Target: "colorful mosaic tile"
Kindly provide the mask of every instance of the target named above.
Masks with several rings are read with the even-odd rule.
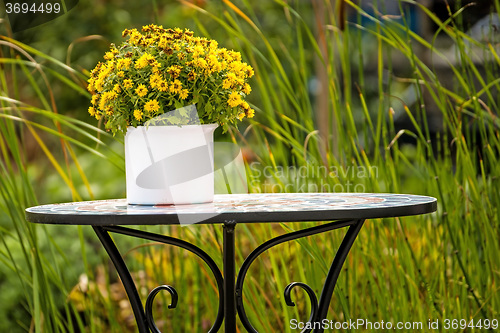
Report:
[[[431,197],[414,195],[378,193],[377,194],[359,193],[268,193],[264,194],[234,194],[216,195],[213,203],[203,204],[152,206],[128,205],[125,199],[78,202],[38,206],[26,209],[29,221],[41,223],[52,223],[50,216],[61,215],[73,216],[77,215],[90,216],[99,216],[174,215],[178,217],[203,216],[207,218],[219,215],[223,218],[246,215],[245,222],[251,221],[251,215],[258,216],[255,222],[264,221],[264,214],[313,212],[332,212],[331,218],[335,218],[335,212],[339,212],[339,218],[348,218],[350,212],[353,218],[363,217],[362,218],[421,214],[436,211],[436,199]],[[406,208],[422,208],[417,211],[409,209],[406,215],[401,209]],[[311,215],[311,220],[320,220],[320,216]],[[35,218],[37,215],[44,216],[44,220]],[[284,221],[294,220],[289,216]],[[304,220],[303,216],[300,220]]]

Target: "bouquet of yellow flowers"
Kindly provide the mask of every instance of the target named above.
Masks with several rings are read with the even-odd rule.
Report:
[[[194,36],[188,29],[166,29],[161,26],[149,25],[143,27],[141,33],[135,29],[125,29],[122,36],[129,38],[118,47],[112,44],[109,52],[104,55],[105,62],[99,62],[92,71],[88,83],[88,90],[93,94],[89,113],[97,119],[103,119],[106,128],[114,134],[121,131],[125,133],[128,126],[140,126],[158,119],[159,115],[194,104],[198,111],[197,124],[217,123],[223,127],[223,132],[227,131],[229,124],[235,124],[237,119],[241,120],[245,117],[252,118],[255,112],[244,99],[252,90],[247,82],[254,74],[253,68],[241,60],[241,53],[219,47],[216,41]],[[182,125],[195,124],[191,113],[181,111],[171,117],[161,118],[164,125]]]

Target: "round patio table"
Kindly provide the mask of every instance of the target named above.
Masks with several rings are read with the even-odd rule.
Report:
[[[172,300],[168,308],[175,308],[178,297],[174,286],[163,285],[151,290],[144,307],[128,268],[109,233],[115,233],[150,240],[180,247],[197,255],[208,265],[216,280],[219,294],[219,304],[217,316],[209,332],[218,332],[224,322],[225,333],[236,333],[237,316],[248,332],[257,332],[247,317],[243,301],[243,288],[246,275],[250,266],[259,255],[272,247],[285,242],[340,228],[349,228],[333,260],[318,301],[316,294],[307,284],[300,282],[290,283],[284,290],[286,305],[293,306],[291,291],[295,288],[302,288],[308,295],[311,302],[311,313],[308,322],[315,323],[325,320],[338,276],[349,251],[363,224],[366,219],[395,217],[424,214],[437,211],[437,199],[428,196],[379,193],[270,193],[266,194],[232,194],[216,195],[213,203],[184,205],[150,206],[128,205],[125,199],[78,202],[37,206],[26,209],[26,217],[29,222],[46,224],[91,225],[115,266],[129,298],[140,333],[160,332],[155,323],[152,311],[154,298],[161,291],[170,292]],[[138,225],[188,225],[192,224],[218,224],[223,226],[223,274],[213,259],[202,249],[188,242],[165,235],[152,233],[123,226]],[[272,238],[259,246],[245,259],[236,276],[235,253],[235,228],[238,224],[250,223],[302,222],[303,221],[321,221],[325,223]],[[324,332],[321,327],[313,332]]]

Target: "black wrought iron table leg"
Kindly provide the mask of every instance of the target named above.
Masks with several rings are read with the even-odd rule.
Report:
[[[236,333],[236,316],[237,312],[236,307],[235,282],[235,276],[236,272],[235,267],[235,222],[226,222],[223,226],[223,263],[224,285],[224,307],[225,333]]]
[[[286,303],[290,306],[296,305],[291,298],[291,290],[296,287],[300,287],[307,292],[311,305],[311,314],[309,320],[311,322],[321,322],[326,317],[337,279],[347,255],[363,224],[364,220],[347,220],[333,222],[293,232],[276,237],[267,241],[256,248],[244,261],[239,271],[236,283],[236,295],[237,309],[240,321],[247,331],[253,333],[258,333],[247,317],[243,302],[243,287],[246,275],[250,266],[256,258],[269,249],[277,245],[296,239],[326,232],[332,230],[347,227],[349,228],[336,254],[327,277],[325,281],[319,303],[313,289],[304,283],[298,282],[293,282],[286,287],[284,295]],[[313,330],[307,328],[300,333],[309,333]],[[323,332],[322,328],[314,332]]]
[[[344,262],[358,234],[364,223],[364,220],[358,220],[356,223],[350,226],[335,256],[326,279],[324,283],[319,302],[317,315],[315,319],[316,322],[321,322],[326,318],[328,310],[337,280],[342,268]],[[321,328],[313,332],[319,333],[323,333],[325,329]]]
[[[140,297],[131,275],[122,257],[110,236],[102,227],[93,226],[94,230],[108,254],[118,273],[126,291],[136,319],[138,328],[140,333],[150,333],[143,305]]]
[[[125,263],[116,246],[108,233],[111,232],[133,237],[154,241],[182,248],[196,255],[204,261],[210,269],[215,278],[219,294],[219,305],[216,318],[212,326],[208,332],[213,333],[218,332],[223,323],[224,315],[224,279],[216,263],[206,252],[194,245],[185,241],[164,235],[155,234],[143,231],[116,226],[109,226],[101,227],[93,226],[94,229],[100,240],[110,257],[121,279],[130,301],[137,323],[140,333],[161,333],[155,323],[153,316],[153,302],[156,295],[161,291],[168,291],[171,295],[172,301],[168,308],[175,308],[178,300],[178,294],[172,286],[164,285],[155,288],[149,295],[146,301],[146,309],[143,308],[142,302],[130,273],[127,268]],[[232,246],[234,259],[234,235],[233,238]],[[233,277],[234,275],[234,263],[233,265]]]
[[[293,306],[290,293],[294,287],[300,287],[308,293],[312,308],[310,321],[319,322],[326,318],[329,306],[337,280],[344,262],[363,224],[364,220],[351,220],[330,223],[293,232],[271,239],[257,247],[245,260],[236,279],[235,256],[235,222],[229,220],[223,223],[223,277],[214,261],[202,250],[187,242],[169,237],[121,227],[103,227],[93,226],[94,230],[113,263],[121,279],[128,296],[138,325],[139,333],[159,332],[154,323],[151,311],[148,315],[144,308],[133,280],[122,257],[108,232],[113,232],[145,239],[153,240],[181,247],[195,253],[207,263],[214,274],[219,288],[219,311],[215,322],[209,332],[217,332],[224,319],[225,333],[236,333],[237,312],[244,327],[250,332],[258,333],[248,320],[244,309],[242,293],[244,280],[249,267],[258,256],[268,249],[284,242],[348,226],[349,228],[335,256],[324,284],[319,303],[311,287],[303,283],[297,282],[289,284],[285,290],[285,299],[288,305]],[[152,303],[155,295],[166,286],[161,286],[153,291],[148,298],[148,302]],[[172,304],[177,302],[175,290],[169,291],[174,294]],[[322,333],[324,329],[318,329],[313,332]],[[302,332],[312,332],[308,329]],[[148,327],[148,318],[151,323]]]

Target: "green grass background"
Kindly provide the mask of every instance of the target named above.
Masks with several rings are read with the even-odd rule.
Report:
[[[248,181],[252,192],[292,191],[353,191],[425,194],[438,198],[438,213],[424,216],[367,221],[344,265],[327,317],[333,321],[357,320],[425,323],[429,320],[462,319],[475,322],[500,318],[500,234],[499,227],[500,185],[499,79],[500,53],[498,33],[491,22],[483,37],[470,37],[466,20],[474,5],[459,4],[450,6],[446,21],[416,1],[400,1],[401,15],[383,15],[384,1],[375,1],[380,11],[362,8],[352,1],[183,1],[149,2],[143,5],[114,1],[80,2],[73,11],[36,29],[12,35],[3,14],[0,44],[0,300],[0,330],[13,332],[135,332],[135,323],[121,284],[90,228],[31,225],[24,220],[24,208],[41,203],[124,197],[123,144],[102,130],[86,114],[90,98],[84,87],[88,72],[103,55],[110,42],[120,43],[121,30],[153,23],[191,29],[200,35],[218,40],[221,46],[241,51],[244,59],[256,69],[250,99],[257,115],[223,137],[216,133],[216,139],[237,142],[246,155]],[[294,280],[308,283],[317,294],[344,233],[340,231],[285,244],[267,252],[251,268],[244,292],[247,314],[259,332],[289,332],[290,319],[307,320],[310,309],[306,295],[298,290],[292,295],[297,307],[287,307],[282,297],[285,286]],[[196,257],[177,249],[116,236],[116,241],[125,256],[143,296],[159,284],[172,284],[180,294],[178,309],[167,310],[168,296],[163,294],[155,302],[157,323],[163,332],[202,332],[208,329],[216,315],[217,294],[213,278]],[[312,223],[238,226],[237,253],[238,265],[261,242],[288,231],[314,225]],[[214,257],[220,258],[222,234],[218,226],[158,227],[149,230],[167,233],[195,243]],[[435,26],[431,31],[415,33],[408,3],[414,7],[423,27]],[[472,328],[446,330],[442,325],[436,332],[469,332]],[[492,1],[490,18],[500,9],[499,0]],[[350,22],[339,21],[340,9],[349,14]],[[304,177],[282,170],[303,170]],[[314,172],[325,168],[333,173]]]

